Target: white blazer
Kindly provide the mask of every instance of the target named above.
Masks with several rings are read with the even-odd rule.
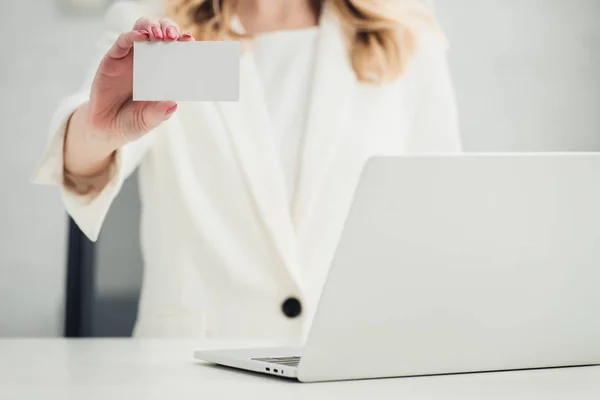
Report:
[[[182,103],[174,117],[150,134],[118,151],[114,178],[93,200],[61,189],[67,211],[90,239],[96,240],[109,207],[127,177],[139,165],[140,190],[142,202],[141,231],[145,268],[135,336],[179,336],[257,339],[302,342],[310,325],[364,162],[373,155],[396,155],[432,152],[455,152],[460,150],[455,103],[443,42],[434,36],[423,33],[420,47],[407,72],[394,83],[383,85],[363,84],[356,80],[336,17],[326,9],[322,15],[306,132],[300,158],[299,175],[291,209],[287,197],[284,180],[251,51],[243,54],[241,61],[240,102]],[[62,187],[62,149],[66,124],[71,113],[89,97],[90,79],[80,93],[68,98],[59,106],[51,127],[51,140],[33,181]],[[100,48],[102,55],[120,32],[130,30],[141,11],[128,4],[113,8],[108,19],[110,30]],[[303,312],[293,319],[283,314],[282,303],[290,297],[299,300]]]

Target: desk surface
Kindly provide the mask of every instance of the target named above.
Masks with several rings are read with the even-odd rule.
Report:
[[[287,400],[302,399],[425,399],[429,400],[442,399],[569,399],[600,399],[600,367],[590,367],[427,377],[305,384],[259,374],[247,373],[194,361],[192,355],[198,346],[193,341],[105,339],[99,340],[28,339],[14,340],[0,340],[0,399],[20,399],[162,399],[176,400],[181,399],[283,399]],[[224,343],[213,343],[202,348],[222,348]]]

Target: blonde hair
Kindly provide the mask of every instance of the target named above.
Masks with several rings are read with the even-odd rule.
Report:
[[[386,82],[402,75],[415,52],[418,42],[418,31],[423,28],[440,31],[432,11],[418,0],[310,0],[317,11],[326,4],[331,5],[341,22],[348,44],[349,57],[358,80],[364,82]],[[238,33],[232,29],[231,22],[236,13],[237,6],[240,0],[167,0],[167,15],[176,21],[183,29],[191,32],[197,40],[243,40],[248,37]]]

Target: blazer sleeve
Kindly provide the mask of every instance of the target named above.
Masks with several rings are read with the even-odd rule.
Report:
[[[441,38],[432,36],[426,36],[421,44],[420,49],[417,53],[414,72],[417,76],[416,104],[414,124],[414,130],[409,145],[412,153],[456,153],[462,151],[462,142],[459,129],[459,121],[455,94],[447,56],[447,46]]]
[[[105,18],[107,30],[98,44],[97,59],[85,79],[80,91],[62,100],[56,109],[50,124],[47,145],[40,162],[31,179],[32,183],[57,186],[61,192],[62,200],[66,210],[86,236],[93,241],[97,240],[101,227],[111,204],[119,192],[126,178],[132,173],[142,160],[151,144],[153,136],[152,132],[118,150],[110,167],[108,184],[96,192],[85,194],[79,194],[65,185],[64,176],[63,148],[67,125],[71,116],[76,109],[89,99],[90,91],[97,66],[104,55],[112,45],[120,33],[131,30],[140,12],[138,5],[132,2],[118,2],[108,10]]]

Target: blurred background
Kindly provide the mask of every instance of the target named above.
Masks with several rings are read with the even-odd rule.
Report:
[[[67,267],[69,244],[69,224],[55,189],[33,186],[28,180],[42,154],[53,109],[60,98],[77,89],[94,56],[95,44],[102,31],[102,15],[110,0],[1,0],[0,5],[0,131],[1,182],[0,207],[0,336],[63,336],[67,293]],[[600,151],[600,0],[435,0],[435,9],[451,43],[450,59],[460,108],[462,132],[467,150],[491,152],[521,151]],[[94,248],[93,263],[86,263],[82,279],[89,290],[85,294],[83,334],[93,336],[126,336],[130,334],[135,316],[142,269],[138,240],[139,206],[135,176],[127,184],[111,210],[98,243]],[[89,243],[83,243],[83,248],[89,251]]]

